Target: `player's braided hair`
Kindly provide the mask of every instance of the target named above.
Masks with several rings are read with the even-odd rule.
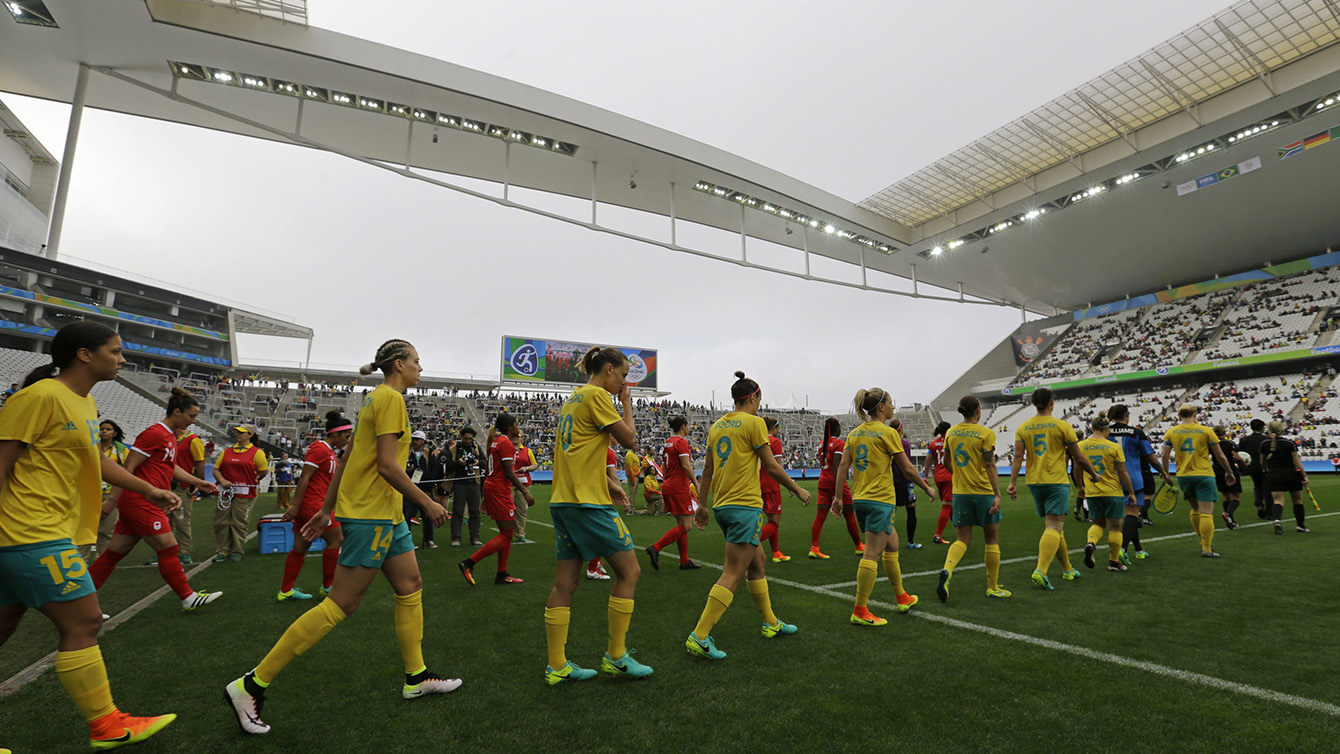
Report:
[[[829,456],[828,451],[829,441],[834,437],[838,436],[841,431],[841,425],[839,420],[833,416],[825,420],[823,438],[817,450],[817,456],[821,468],[828,468],[828,460]]]
[[[408,341],[397,339],[392,339],[383,343],[377,350],[373,361],[360,367],[360,375],[369,375],[374,371],[381,371],[388,375],[396,360],[407,359],[413,347]]]
[[[1267,427],[1268,431],[1272,438],[1270,443],[1269,450],[1263,454],[1263,459],[1268,461],[1276,452],[1280,436],[1283,435],[1286,429],[1284,422],[1280,420],[1272,420]]]

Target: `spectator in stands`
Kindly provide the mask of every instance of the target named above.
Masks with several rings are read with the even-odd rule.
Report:
[[[470,544],[477,547],[483,544],[480,538],[480,517],[483,453],[476,441],[476,431],[467,425],[460,432],[459,440],[452,450],[452,463],[453,493],[451,527],[451,546],[461,546],[461,522],[464,513],[468,510]]]
[[[263,450],[251,444],[257,430],[253,425],[243,424],[233,427],[235,444],[224,449],[216,462],[215,475],[220,491],[221,501],[214,517],[214,530],[217,553],[213,559],[215,563],[230,560],[237,562],[242,559],[251,510],[257,494],[259,484],[268,474],[268,459]]]
[[[282,511],[287,511],[291,500],[293,478],[292,467],[292,462],[287,452],[282,452],[275,465],[275,478],[278,508]]]

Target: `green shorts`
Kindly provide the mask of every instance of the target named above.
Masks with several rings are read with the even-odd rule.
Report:
[[[343,535],[338,564],[347,567],[363,567],[379,569],[391,558],[415,550],[407,522],[393,524],[388,520],[364,520],[339,518]]]
[[[1125,518],[1125,509],[1126,497],[1104,496],[1100,497],[1086,497],[1090,519],[1120,520]]]
[[[1188,476],[1177,478],[1178,483],[1184,497],[1189,501],[1193,499],[1198,502],[1214,502],[1218,500],[1215,480],[1213,476],[1198,477]]]
[[[854,511],[857,522],[862,532],[869,532],[889,534],[894,531],[894,524],[895,506],[891,504],[866,500],[854,500]]]
[[[1029,484],[1029,488],[1035,503],[1038,516],[1054,515],[1067,516],[1070,512],[1070,484]]]
[[[766,517],[761,508],[729,505],[713,509],[713,515],[724,534],[727,543],[758,546],[760,542],[759,536],[764,525]]]
[[[629,529],[611,506],[550,505],[550,511],[556,535],[555,552],[556,560],[579,560],[586,561],[635,548]]]
[[[982,494],[954,494],[953,499],[952,515],[954,527],[967,526],[982,526],[997,524],[1001,521],[1001,512],[989,513],[995,501],[995,496]]]
[[[27,608],[39,608],[50,602],[69,602],[96,592],[86,564],[71,540],[67,538],[58,540],[0,548],[0,605],[22,604]]]

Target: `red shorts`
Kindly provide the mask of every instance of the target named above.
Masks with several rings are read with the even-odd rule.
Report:
[[[834,496],[835,490],[831,489],[818,489],[818,506],[823,507],[831,507]],[[849,486],[844,486],[843,491],[843,502],[844,506],[852,506],[852,496]]]
[[[486,515],[496,521],[508,521],[515,520],[516,514],[516,506],[511,492],[513,488],[485,484],[483,488],[484,508]]]
[[[292,522],[295,533],[308,523],[313,516],[321,510],[321,505],[311,507],[301,507]],[[340,526],[339,522],[332,518],[326,529],[336,528]]]
[[[762,500],[763,502],[762,509],[765,514],[780,514],[782,511],[782,502],[780,489],[773,491],[766,491],[762,492]]]
[[[675,516],[686,515],[691,515],[694,513],[693,506],[693,501],[690,493],[687,489],[681,490],[675,490],[667,488],[663,490],[663,498],[666,511]]]
[[[937,481],[936,484],[941,502],[946,505],[952,505],[953,497],[953,489],[952,480],[948,481]]]
[[[149,505],[118,505],[119,516],[114,529],[114,534],[124,534],[139,537],[147,537],[171,532],[171,525],[167,514],[160,507]]]

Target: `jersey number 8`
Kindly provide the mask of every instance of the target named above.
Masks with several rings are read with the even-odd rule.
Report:
[[[866,471],[869,466],[869,461],[868,457],[869,451],[869,446],[862,444],[857,446],[854,458],[854,465],[857,470],[862,472]]]

